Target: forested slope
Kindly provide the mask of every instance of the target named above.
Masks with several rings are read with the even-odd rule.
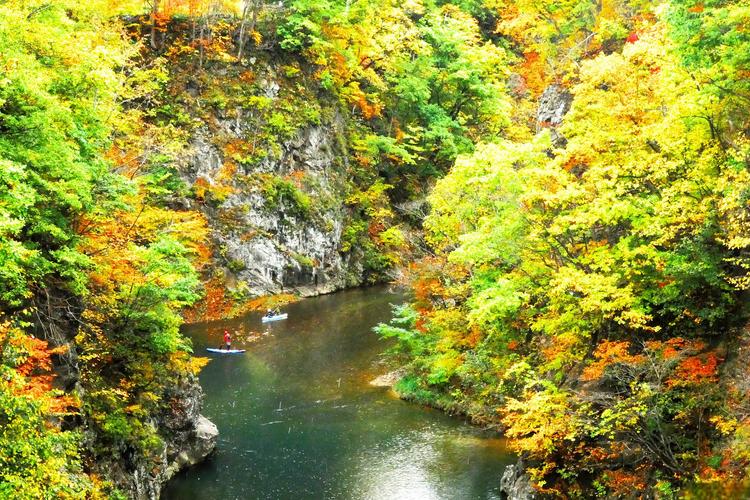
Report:
[[[0,435],[0,496],[7,498],[64,498],[110,491],[109,479],[116,479],[121,469],[149,469],[166,461],[165,448],[193,432],[192,412],[173,429],[162,428],[164,415],[187,404],[179,391],[199,391],[194,376],[202,362],[191,358],[189,342],[179,334],[180,309],[200,297],[200,282],[194,266],[201,259],[197,250],[206,238],[206,224],[199,215],[173,211],[151,196],[156,173],[126,176],[114,169],[107,156],[114,135],[125,123],[120,102],[144,91],[138,82],[128,81],[127,69],[138,48],[125,40],[121,24],[107,13],[105,4],[7,2],[0,6],[0,144],[2,229],[0,236],[0,309],[2,313]]]
[[[562,120],[542,120],[543,106],[536,127],[479,145],[473,154],[460,156],[447,176],[438,182],[428,199],[433,209],[425,221],[426,237],[434,254],[413,268],[414,303],[396,309],[396,319],[378,331],[398,341],[392,353],[409,371],[396,387],[405,397],[466,413],[481,422],[500,426],[526,462],[526,470],[539,492],[567,496],[671,497],[681,493],[712,497],[743,496],[746,486],[748,415],[747,377],[748,193],[748,6],[740,3],[675,1],[656,6],[634,2],[499,3],[499,30],[524,56],[513,66],[526,91],[537,95],[545,82],[555,83],[572,97]],[[558,97],[558,109],[565,113],[568,103]]]

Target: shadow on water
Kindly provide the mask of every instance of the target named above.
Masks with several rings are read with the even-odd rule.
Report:
[[[503,466],[515,460],[500,440],[443,413],[397,400],[385,389],[368,386],[368,381],[379,373],[376,361],[384,345],[372,331],[373,326],[390,318],[390,303],[400,303],[404,298],[380,287],[353,290],[306,300],[288,306],[289,320],[262,325],[259,313],[226,322],[187,326],[185,330],[199,355],[208,347],[220,346],[224,328],[234,332],[235,345],[249,350],[244,355],[216,356],[199,377],[206,394],[204,414],[216,423],[221,433],[216,454],[208,461],[180,474],[168,484],[163,499],[275,499],[298,498],[375,499],[499,499],[498,485]]]

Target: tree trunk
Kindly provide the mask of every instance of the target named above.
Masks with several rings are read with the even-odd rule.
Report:
[[[237,59],[241,61],[244,46],[245,28],[247,20],[248,11],[250,6],[250,0],[245,0],[243,4],[242,18],[241,21],[239,33],[238,48]]]
[[[151,0],[152,9],[151,14],[151,37],[150,44],[153,49],[158,49],[158,45],[156,40],[157,28],[156,24],[159,11],[159,4],[160,0]]]
[[[205,42],[204,37],[206,25],[206,21],[204,19],[201,23],[201,26],[199,36],[199,68],[201,71],[203,66],[204,50],[204,44]]]
[[[254,32],[257,19],[258,12],[260,5],[260,0],[245,0],[243,8],[242,17],[240,28],[237,59],[241,60],[245,43],[245,33],[247,32],[251,34]],[[247,19],[251,9],[252,6],[252,18],[249,26],[247,26]]]

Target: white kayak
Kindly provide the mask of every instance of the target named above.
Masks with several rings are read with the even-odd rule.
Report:
[[[262,321],[263,323],[275,321],[284,320],[288,318],[288,313],[282,313],[284,314],[280,314],[272,316],[264,316],[262,317]]]
[[[211,348],[210,348],[205,349],[209,352],[213,353],[226,354],[237,354],[246,352],[246,350],[244,349],[231,349]]]

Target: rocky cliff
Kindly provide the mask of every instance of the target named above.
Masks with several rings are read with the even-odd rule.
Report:
[[[313,65],[301,59],[270,51],[256,50],[241,62],[210,60],[197,70],[194,58],[171,53],[169,45],[180,46],[181,27],[173,26],[175,40],[168,38],[163,49],[169,54],[169,72],[158,93],[137,104],[147,109],[146,118],[151,127],[158,127],[161,141],[166,134],[175,145],[152,145],[148,155],[158,161],[163,156],[184,185],[174,190],[170,203],[176,208],[202,211],[210,228],[213,260],[205,279],[214,281],[236,299],[283,293],[311,296],[378,280],[362,248],[371,244],[368,216],[350,202],[351,193],[366,191],[375,179],[357,179],[350,161],[354,155],[351,131],[362,125],[321,82]],[[181,150],[177,155],[164,154],[164,150]],[[155,65],[164,55],[153,54]]]
[[[203,400],[203,392],[196,378],[183,381],[182,385],[173,389],[168,397],[169,404],[166,410],[148,423],[158,429],[163,440],[162,444],[154,454],[147,458],[130,450],[122,450],[117,456],[97,462],[96,469],[100,475],[109,479],[120,491],[127,492],[129,497],[138,500],[154,500],[159,498],[164,484],[183,468],[195,465],[207,457],[214,451],[219,432],[216,426],[200,413]]]
[[[148,457],[133,448],[123,440],[117,448],[98,455],[97,460],[91,464],[92,471],[130,498],[141,500],[151,500],[159,498],[163,485],[181,469],[199,463],[214,451],[219,432],[216,426],[201,414],[203,402],[203,391],[196,376],[186,376],[162,395],[162,410],[150,417],[144,424],[156,430],[159,439],[155,450]],[[88,389],[82,378],[81,353],[71,334],[76,331],[76,324],[69,314],[63,314],[64,295],[51,294],[46,305],[50,315],[37,322],[37,328],[57,351],[52,360],[56,378],[55,383],[58,388],[77,395],[83,401],[87,400]],[[101,450],[101,437],[85,411],[67,416],[59,424],[66,428],[79,428],[84,436],[84,448],[91,451]]]
[[[361,265],[340,250],[347,212],[342,196],[346,189],[345,165],[346,155],[338,141],[344,126],[343,121],[337,114],[323,123],[307,125],[294,132],[294,136],[281,142],[277,151],[270,151],[256,164],[238,166],[229,180],[224,175],[227,158],[218,143],[216,133],[206,126],[196,130],[191,141],[191,155],[183,176],[192,186],[205,185],[208,189],[229,185],[229,194],[219,204],[203,203],[199,207],[207,216],[220,263],[226,271],[232,284],[250,295],[261,295],[293,292],[305,296],[327,293],[349,286],[360,284],[362,273]],[[253,120],[243,118],[243,108],[236,108],[232,116],[221,114],[214,123],[221,129],[220,141],[246,141],[252,137]],[[278,99],[279,86],[269,81],[266,94],[273,100]]]
[[[517,463],[506,466],[500,481],[500,486],[502,494],[509,500],[532,500],[542,497],[533,488],[530,478],[526,472],[523,460],[519,460]]]

